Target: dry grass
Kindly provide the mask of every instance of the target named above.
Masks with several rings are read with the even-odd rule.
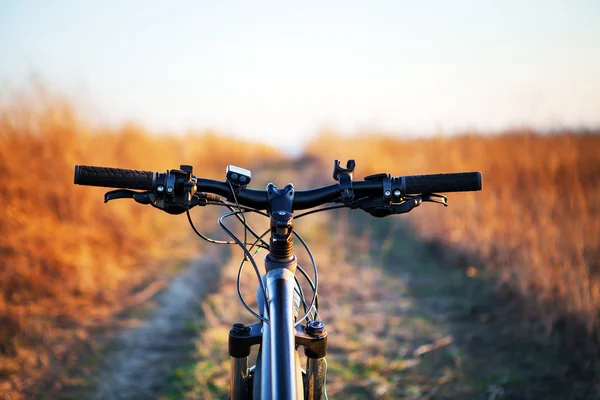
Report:
[[[69,345],[87,337],[88,328],[107,318],[122,307],[126,295],[134,288],[141,288],[158,269],[151,269],[149,263],[186,246],[189,230],[184,216],[174,217],[131,202],[123,201],[104,206],[102,200],[104,189],[73,185],[74,164],[102,165],[163,171],[186,163],[194,165],[202,176],[222,177],[227,163],[249,166],[257,154],[269,158],[278,158],[277,152],[267,147],[223,138],[212,132],[182,137],[153,136],[140,127],[129,125],[116,129],[93,129],[80,120],[68,103],[42,92],[30,93],[7,94],[0,106],[0,203],[3,209],[0,224],[0,393],[13,389],[20,393],[49,369],[59,374],[63,358],[73,356]]]
[[[260,158],[279,159],[279,155],[268,147],[221,139],[215,132],[179,137],[151,135],[139,126],[129,125],[118,128],[92,128],[80,120],[68,104],[45,93],[12,97],[0,105],[0,202],[3,211],[0,227],[0,392],[11,387],[21,391],[50,368],[58,368],[64,357],[72,357],[69,344],[86,338],[89,327],[118,309],[126,293],[148,281],[148,261],[159,259],[186,240],[185,217],[174,217],[125,201],[102,206],[103,189],[73,186],[73,165],[78,164],[103,165],[142,169],[165,170],[183,163],[195,165],[197,175],[220,178],[228,162],[249,167]],[[537,135],[526,132],[516,132],[501,136],[489,137],[470,136],[405,141],[380,136],[349,139],[332,135],[319,137],[306,151],[330,164],[332,158],[356,158],[358,178],[371,173],[417,174],[471,170],[483,171],[484,192],[450,195],[450,209],[428,205],[408,215],[420,234],[465,252],[464,270],[478,271],[483,267],[498,283],[498,290],[508,300],[524,300],[527,320],[558,333],[573,350],[599,342],[600,322],[600,240],[600,134]],[[219,295],[207,299],[207,304],[219,300]]]
[[[532,335],[506,313],[519,308],[504,304],[506,299],[520,306],[520,296],[514,296],[517,287],[507,277],[504,282],[512,288],[510,297],[488,299],[489,290],[482,279],[481,266],[489,262],[490,277],[505,271],[499,260],[481,253],[464,257],[459,249],[472,255],[482,243],[468,243],[468,236],[444,235],[444,228],[473,212],[472,205],[485,192],[473,195],[473,203],[468,202],[469,195],[451,195],[451,209],[427,204],[410,215],[413,228],[418,222],[420,233],[433,239],[433,244],[411,235],[404,216],[377,220],[358,212],[342,211],[327,213],[297,221],[296,228],[308,241],[319,265],[320,315],[327,325],[330,336],[328,348],[328,393],[346,398],[480,398],[487,394],[490,399],[506,393],[506,398],[588,398],[597,392],[589,373],[565,361],[591,361],[569,353],[564,357],[545,338]],[[219,398],[227,394],[229,369],[226,341],[226,332],[233,321],[256,322],[242,308],[235,294],[236,262],[224,267],[218,289],[204,300],[195,362],[183,366],[174,372],[164,398]],[[324,162],[303,166],[300,173],[279,164],[263,167],[256,176],[270,176],[273,170],[306,187],[331,181],[325,174],[328,168]],[[521,293],[531,302],[528,317],[535,322],[530,327],[539,327],[539,306],[535,288]],[[242,280],[242,291],[253,301],[256,288],[254,273],[247,267]],[[364,174],[385,171],[398,171],[397,166],[372,166],[364,157],[358,164]],[[390,140],[382,148],[414,144]],[[307,267],[307,260],[301,249],[297,249],[301,264]],[[308,167],[314,182],[308,182],[298,176],[306,177]],[[592,344],[593,335],[578,338]],[[325,154],[322,159],[329,165],[331,155]],[[346,154],[362,156],[350,148]],[[386,158],[385,150],[379,150],[382,159]],[[440,241],[459,250],[439,245]],[[437,172],[434,166],[424,172]],[[369,148],[355,143],[355,148]],[[409,173],[420,173],[418,167]],[[418,146],[432,142],[422,141]]]
[[[539,135],[529,132],[510,132],[501,136],[468,136],[419,140],[402,140],[381,136],[365,136],[351,139],[330,135],[321,136],[309,146],[307,153],[328,161],[333,157],[341,159],[353,158],[357,160],[358,178],[371,173],[386,172],[403,175],[480,170],[483,175],[483,192],[450,195],[450,208],[423,206],[410,214],[410,220],[421,235],[444,243],[469,254],[463,267],[483,267],[494,276],[500,293],[509,295],[504,300],[525,299],[527,320],[558,333],[572,349],[582,350],[591,343],[600,343],[600,207],[600,136],[597,132],[578,134],[567,132],[549,135]]]

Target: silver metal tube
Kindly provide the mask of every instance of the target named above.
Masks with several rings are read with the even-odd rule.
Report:
[[[325,358],[320,358],[316,359],[312,358],[307,358],[307,370],[305,394],[305,400],[321,400],[323,395],[325,372]]]
[[[263,333],[260,354],[261,372],[260,385],[261,393],[260,400],[271,400],[272,396],[271,389],[272,376],[271,375],[271,351],[270,342],[271,333],[270,324],[263,322],[262,327]],[[264,315],[266,315],[265,311]]]
[[[230,380],[230,399],[235,400],[246,400],[248,397],[247,389],[248,369],[248,357],[239,358],[231,357]]]
[[[269,322],[271,334],[270,342],[271,358],[271,393],[273,399],[297,399],[296,375],[295,366],[295,333],[293,315],[293,305],[295,281],[293,272],[285,268],[272,269],[267,274],[267,287],[269,295]]]

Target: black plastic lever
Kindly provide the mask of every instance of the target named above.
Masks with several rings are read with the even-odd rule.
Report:
[[[448,205],[447,198],[446,196],[434,193],[430,193],[428,194],[423,194],[419,195],[423,202],[431,202],[441,204],[447,207]]]
[[[104,197],[104,203],[106,203],[112,200],[120,199],[133,198],[134,198],[134,195],[140,193],[131,190],[121,189],[117,190],[115,190],[107,192]]]

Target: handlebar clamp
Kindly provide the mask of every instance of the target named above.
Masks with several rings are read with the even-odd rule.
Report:
[[[347,160],[346,168],[341,168],[339,159],[334,161],[333,178],[338,181],[341,193],[341,199],[343,204],[350,205],[354,203],[355,198],[353,189],[352,184],[353,173],[356,165],[355,160]]]
[[[401,204],[404,200],[405,188],[404,177],[393,177],[389,174],[383,173],[371,175],[365,177],[365,181],[374,181],[381,180],[383,192],[382,197],[384,204]]]

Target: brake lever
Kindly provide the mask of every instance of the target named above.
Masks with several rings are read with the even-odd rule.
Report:
[[[167,213],[176,215],[183,213],[187,210],[197,206],[206,206],[208,203],[206,197],[204,198],[194,195],[191,200],[189,206],[178,204],[171,204],[157,201],[156,194],[151,191],[140,192],[131,190],[121,189],[105,193],[104,202],[106,203],[109,201],[119,199],[133,199],[138,203],[146,205],[150,205]]]
[[[153,204],[156,200],[155,196],[151,191],[141,192],[130,190],[124,189],[120,189],[107,192],[104,197],[104,203],[114,200],[119,199],[128,199],[130,198],[141,204]]]
[[[115,190],[107,192],[104,197],[104,203],[106,203],[112,200],[127,198],[134,198],[134,196],[141,192],[136,192],[131,190],[121,189],[117,190]]]
[[[447,207],[448,205],[447,198],[446,196],[434,193],[429,193],[427,194],[423,194],[419,195],[421,198],[423,202],[431,202],[439,204],[441,204]]]

